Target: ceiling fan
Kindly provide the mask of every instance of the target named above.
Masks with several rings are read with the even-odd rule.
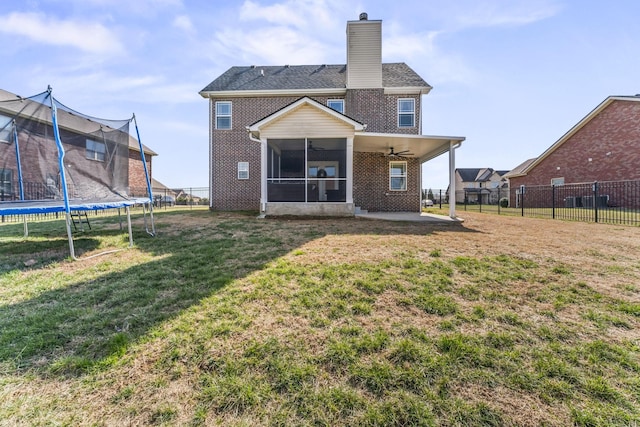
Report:
[[[393,147],[389,147],[390,151],[387,155],[389,157],[399,157],[412,156],[415,154],[411,153],[410,154],[410,150],[404,150],[396,152],[395,152]]]
[[[316,151],[325,150],[325,148],[321,147],[314,147],[311,140],[309,140],[308,146],[308,150],[311,151]]]

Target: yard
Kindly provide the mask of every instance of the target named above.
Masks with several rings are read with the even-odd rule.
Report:
[[[460,212],[464,224],[399,223],[357,219],[257,219],[252,215],[169,210],[156,213],[157,238],[145,236],[140,215],[134,220],[135,248],[79,262],[69,262],[66,236],[62,222],[32,223],[28,240],[22,239],[22,224],[0,225],[0,425],[360,425],[364,426],[463,425],[630,426],[640,424],[640,228]],[[76,251],[84,255],[109,247],[127,247],[127,237],[118,229],[116,217],[92,219],[93,231],[77,237]]]

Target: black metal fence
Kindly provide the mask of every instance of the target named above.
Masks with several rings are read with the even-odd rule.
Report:
[[[524,186],[516,188],[474,189],[464,189],[456,191],[456,201],[458,208],[467,211],[473,211],[544,218],[631,225],[640,225],[640,181],[613,181],[541,186]],[[441,194],[445,190],[436,190],[433,195]]]
[[[152,188],[154,209],[181,208],[186,209],[193,209],[199,207],[207,208],[209,204],[209,187],[189,187],[181,189],[157,188]],[[52,191],[54,191],[43,186],[30,183],[25,183],[25,200],[28,193],[32,197],[44,200],[48,198],[53,199],[57,197]],[[56,212],[51,213],[42,213],[26,215],[28,221],[51,220],[65,217],[64,213]],[[106,209],[87,212],[88,215],[93,216],[113,215],[118,213],[119,209]],[[22,222],[24,219],[24,215],[0,215],[0,222]],[[19,200],[15,192],[5,192],[0,189],[0,202]],[[147,188],[130,188],[130,197],[148,197],[148,192]],[[138,210],[142,211],[142,206],[132,206],[132,212]],[[39,195],[42,197],[36,197],[33,195]]]

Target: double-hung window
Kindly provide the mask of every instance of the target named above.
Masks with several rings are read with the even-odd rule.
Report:
[[[389,175],[390,183],[389,187],[391,191],[407,191],[407,163],[404,161],[393,161],[389,163]]]
[[[3,200],[11,195],[12,191],[12,169],[0,169],[0,194]]]
[[[221,130],[228,130],[232,128],[232,105],[231,101],[217,101],[215,104],[215,110],[216,118],[215,116],[216,125],[216,129]]]
[[[415,127],[415,99],[411,98],[402,98],[398,100],[398,127],[402,128]]]
[[[344,114],[344,100],[342,99],[329,99],[327,102],[327,106],[343,114]]]
[[[249,162],[238,162],[238,179],[240,180],[244,180],[249,179]]]
[[[12,123],[12,119],[4,115],[0,115],[0,142],[4,142],[8,143],[11,139],[11,134],[13,131]]]
[[[105,160],[106,147],[105,143],[87,139],[86,142],[86,158],[90,160],[94,160],[104,162]]]
[[[558,178],[552,178],[551,181],[551,185],[556,186],[564,185],[564,177],[560,177]]]

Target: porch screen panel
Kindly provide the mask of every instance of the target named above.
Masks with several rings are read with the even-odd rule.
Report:
[[[269,140],[268,145],[268,179],[267,183],[268,201],[273,202],[303,202],[306,200],[305,175],[305,139],[283,139],[281,140]]]

